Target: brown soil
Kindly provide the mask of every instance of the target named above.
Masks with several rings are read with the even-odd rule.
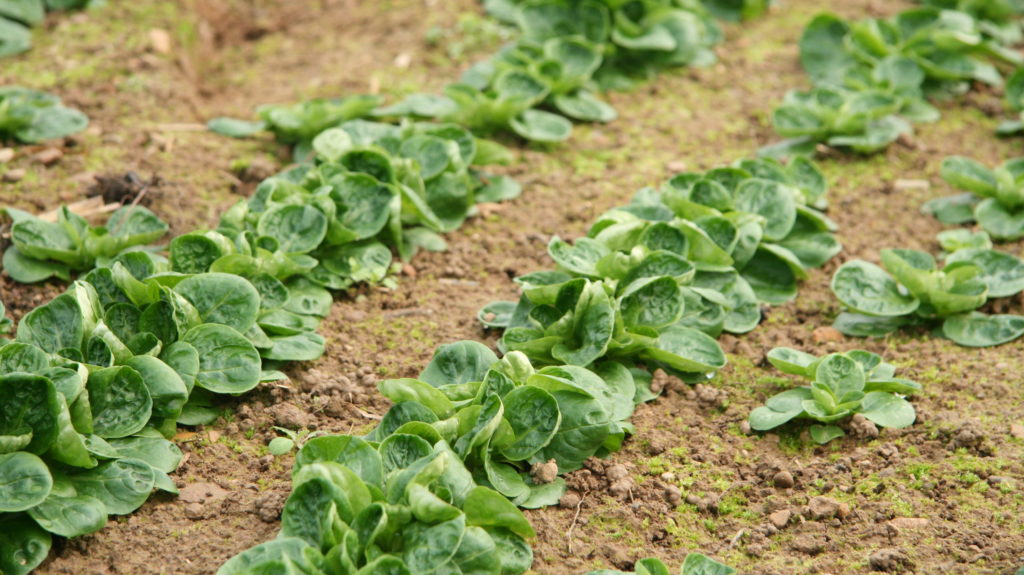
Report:
[[[830,215],[840,224],[845,252],[805,282],[796,302],[770,310],[763,325],[747,336],[723,339],[731,366],[696,391],[666,378],[664,397],[636,411],[637,434],[622,452],[569,476],[572,492],[561,506],[528,513],[539,534],[535,547],[537,573],[578,573],[601,566],[627,569],[640,557],[657,556],[677,564],[690,550],[708,553],[749,573],[1006,573],[1024,562],[1024,438],[1011,436],[1011,424],[1024,423],[1024,346],[1018,343],[987,350],[967,350],[921,333],[869,341],[841,338],[825,329],[839,309],[827,286],[832,271],[847,258],[877,259],[881,247],[936,249],[933,238],[942,226],[918,213],[922,201],[950,192],[937,176],[940,159],[958,152],[992,164],[1019,154],[1019,143],[993,137],[1000,96],[985,92],[946,106],[939,124],[919,127],[915,137],[874,158],[825,158],[822,164],[832,182]],[[291,385],[268,385],[226,405],[229,415],[214,425],[179,436],[188,458],[175,475],[182,497],[155,496],[142,509],[91,536],[59,543],[39,573],[207,574],[236,552],[273,536],[288,485],[290,459],[267,456],[273,425],[348,433],[365,432],[388,407],[374,389],[377,379],[415,375],[440,343],[469,338],[495,342],[473,319],[483,303],[517,296],[511,277],[550,265],[544,250],[549,236],[578,237],[596,215],[682,169],[704,169],[732,161],[773,140],[769,114],[786,90],[806,83],[796,58],[795,39],[822,2],[789,0],[758,21],[729,29],[719,64],[707,69],[673,71],[629,93],[610,95],[621,119],[608,126],[581,126],[567,144],[552,149],[524,148],[513,173],[527,188],[523,198],[489,211],[449,237],[450,252],[417,256],[394,291],[366,287],[340,296],[322,330],[329,341],[325,358],[290,367]],[[251,0],[114,3],[100,11],[52,17],[32,53],[3,63],[0,81],[55,91],[94,120],[89,132],[64,143],[61,162],[47,169],[31,160],[40,147],[20,147],[9,167],[28,170],[22,182],[0,185],[3,203],[42,211],[89,194],[97,175],[159,180],[146,194],[151,207],[172,224],[173,233],[214,224],[219,212],[246,193],[257,175],[287,162],[287,154],[267,140],[232,141],[201,131],[197,125],[214,115],[246,116],[259,104],[374,90],[390,94],[438,88],[475,56],[497,48],[488,30],[481,33],[475,0],[332,1],[284,3]],[[883,354],[926,388],[914,401],[920,418],[915,426],[867,440],[848,437],[818,448],[796,433],[745,435],[740,427],[750,410],[786,382],[765,366],[764,353],[779,344],[819,353],[863,347]],[[0,294],[16,318],[58,292],[59,285],[22,286],[3,280]],[[886,15],[910,5],[901,1],[851,0],[826,4],[846,16]],[[435,25],[451,31],[434,47],[423,40]],[[170,32],[170,52],[160,52],[152,28]],[[928,180],[926,188],[897,186],[899,179]],[[1020,295],[1006,311],[1024,313]],[[458,61],[449,57],[456,47],[469,51]],[[1005,247],[1020,255],[1021,242]]]

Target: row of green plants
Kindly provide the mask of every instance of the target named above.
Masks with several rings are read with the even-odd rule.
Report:
[[[712,48],[724,38],[715,17],[738,20],[757,16],[767,8],[768,0],[650,0],[622,2],[615,0],[489,0],[484,3],[490,13],[518,30],[518,39],[466,70],[458,82],[446,85],[442,94],[416,93],[386,107],[378,97],[363,95],[339,99],[316,99],[293,105],[268,105],[257,110],[257,122],[218,117],[208,124],[214,132],[241,138],[265,131],[272,132],[278,141],[295,147],[295,158],[305,158],[316,135],[346,118],[371,117],[392,121],[409,120],[459,124],[480,135],[512,134],[531,142],[554,143],[569,139],[574,122],[608,122],[618,117],[614,108],[600,98],[599,92],[627,88],[669,67],[709,65],[716,60]]]
[[[115,212],[104,226],[94,226],[64,207],[53,222],[10,209],[12,246],[4,253],[4,267],[15,281],[74,280],[66,292],[23,317],[15,339],[0,347],[5,394],[2,417],[4,497],[0,546],[3,572],[28,573],[47,556],[52,534],[73,538],[102,528],[108,516],[131,513],[156,489],[177,491],[166,474],[176,469],[182,455],[170,440],[178,426],[208,423],[220,413],[213,406],[217,394],[239,394],[285,375],[277,370],[287,361],[313,360],[323,354],[324,340],[316,331],[332,302],[331,292],[362,282],[388,282],[394,254],[407,259],[419,249],[444,249],[442,234],[460,226],[480,202],[514,198],[521,190],[513,179],[484,173],[480,166],[511,161],[508,150],[455,124],[403,120],[399,125],[371,120],[407,115],[380,112],[376,98],[357,97],[262,110],[265,123],[306,162],[262,182],[255,193],[226,212],[215,230],[186,233],[164,246],[151,246],[166,234],[167,226],[145,207],[129,206]],[[503,361],[519,370],[507,375],[488,367],[498,359],[480,345],[464,344],[451,353],[482,356],[486,374],[445,355],[417,381],[384,382],[382,389],[397,405],[368,439],[327,437],[308,443],[300,456],[319,445],[364,445],[377,456],[358,462],[335,454],[296,472],[295,492],[285,512],[279,560],[316,568],[376,572],[405,563],[409,573],[457,565],[497,572],[520,572],[529,567],[530,551],[523,538],[533,533],[515,506],[537,506],[558,501],[565,484],[534,485],[525,472],[532,458],[556,459],[562,472],[578,468],[587,457],[616,450],[628,431],[633,402],[652,399],[646,375],[609,360],[597,372],[570,365],[534,370],[527,358],[514,353]],[[84,127],[84,117],[65,110],[52,96],[10,89],[6,137],[32,142],[59,136]],[[221,120],[221,128],[237,133],[252,126]],[[309,506],[330,512],[311,524]],[[407,543],[418,532],[422,546]]]
[[[978,3],[971,0],[928,0],[922,6],[906,10],[890,18],[847,21],[829,12],[817,16],[806,28],[799,42],[801,63],[813,86],[810,90],[790,91],[771,117],[775,131],[787,140],[764,147],[760,153],[767,155],[815,154],[817,145],[848,149],[858,153],[874,153],[886,148],[901,136],[912,132],[912,123],[937,121],[941,113],[929,102],[947,99],[966,93],[975,82],[997,87],[1004,84],[1002,68],[1024,65],[1024,58],[1012,47],[1022,39],[1019,21],[1020,7],[1010,0]]]
[[[704,172],[679,174],[658,189],[648,188],[639,191],[631,204],[610,211],[597,218],[586,236],[570,244],[555,236],[547,249],[557,267],[516,278],[523,292],[519,302],[493,302],[478,314],[485,327],[502,329],[501,349],[523,352],[535,362],[546,364],[558,362],[589,367],[611,358],[663,369],[690,382],[698,382],[725,365],[725,356],[715,339],[723,332],[744,334],[760,323],[762,304],[781,304],[796,298],[798,282],[842,249],[834,235],[835,225],[818,209],[825,206],[826,181],[814,163],[800,157],[787,165],[763,157]]]
[[[105,4],[105,0],[0,0],[0,58],[24,52],[30,49],[32,45],[30,28],[40,25],[43,21],[47,12],[73,10],[92,8]]]

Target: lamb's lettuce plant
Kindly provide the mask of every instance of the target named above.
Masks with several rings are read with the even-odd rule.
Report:
[[[280,143],[293,146],[295,158],[300,161],[304,160],[310,151],[313,139],[322,132],[351,120],[368,117],[381,103],[380,97],[368,95],[355,95],[346,98],[326,99],[314,99],[291,105],[265,105],[258,108],[256,112],[259,119],[255,121],[248,121],[225,117],[213,118],[208,124],[209,130],[222,135],[238,138],[248,137],[264,131],[270,131]]]
[[[679,570],[680,575],[734,575],[737,570],[698,553],[691,553],[686,556]],[[633,572],[627,572],[604,569],[589,572],[585,575],[670,575],[670,570],[663,562],[655,558],[646,558],[636,562]]]
[[[991,315],[976,311],[991,298],[1010,297],[1024,290],[1024,260],[1007,253],[981,247],[963,247],[948,255],[941,270],[930,253],[914,250],[882,250],[881,257],[884,269],[865,261],[857,260],[848,262],[839,268],[832,280],[832,290],[847,310],[836,318],[834,326],[845,334],[853,336],[883,336],[903,327],[918,326],[939,326],[942,335],[960,345],[974,347],[994,346],[1012,341],[1024,334],[1024,317],[1010,314]],[[944,246],[955,247],[948,238]]]
[[[228,238],[229,242],[197,239],[187,252],[202,252],[203,263],[216,270],[247,275],[266,272],[282,280],[293,274],[332,290],[346,289],[357,282],[384,282],[393,265],[391,247],[404,259],[410,259],[418,249],[444,250],[446,244],[440,234],[457,229],[474,212],[477,202],[497,202],[517,197],[522,189],[513,179],[480,172],[480,165],[507,161],[508,152],[499,145],[475,138],[469,131],[453,125],[416,123],[400,126],[357,119],[326,131],[314,138],[315,164],[305,164],[262,182],[250,199],[241,201],[223,215],[217,233]]]
[[[810,427],[810,436],[820,445],[846,434],[837,423],[858,414],[881,427],[900,428],[912,425],[916,418],[914,407],[903,397],[920,391],[921,386],[913,381],[894,377],[896,368],[876,354],[861,350],[830,354],[821,358],[790,348],[775,348],[766,355],[770,363],[782,372],[807,378],[811,384],[782,392],[768,399],[766,405],[754,409],[749,416],[751,428],[758,431],[769,431],[796,419],[808,419],[818,422]]]
[[[996,240],[1016,240],[1024,237],[1024,158],[1010,159],[994,169],[990,169],[976,161],[964,157],[955,156],[944,159],[940,173],[943,179],[956,188],[963,189],[965,193],[929,201],[924,205],[923,210],[933,215],[944,223],[957,224],[976,222]]]
[[[12,222],[11,233],[11,245],[3,254],[3,267],[13,280],[24,283],[33,283],[55,277],[66,281],[70,280],[73,273],[87,271],[98,265],[106,265],[120,254],[154,242],[166,234],[168,226],[148,209],[140,206],[125,206],[115,211],[104,226],[90,226],[86,219],[63,206],[58,210],[56,221],[47,221],[26,212],[11,208],[4,210]]]
[[[925,6],[904,11],[888,19],[866,19],[850,23],[830,13],[819,14],[806,28],[800,41],[801,62],[813,85],[810,91],[791,91],[773,116],[773,127],[788,140],[763,148],[762,153],[768,155],[814,154],[816,143],[848,149],[861,153],[873,153],[884,149],[901,136],[912,131],[911,122],[934,122],[940,114],[925,98],[963,93],[974,80],[999,87],[1004,82],[996,63],[1021,64],[1024,59],[1004,36],[990,34],[994,28],[966,12],[934,6]]]
[[[625,366],[608,362],[597,372],[569,365],[536,370],[524,354],[512,352],[500,360],[488,348],[476,342],[465,341],[442,346],[417,379],[383,380],[378,388],[395,403],[368,437],[322,436],[308,440],[296,456],[292,493],[285,504],[279,538],[242,552],[222,566],[217,575],[246,575],[284,569],[294,573],[379,573],[473,572],[500,575],[526,572],[534,559],[528,541],[535,533],[518,507],[539,507],[556,503],[564,492],[564,480],[536,484],[528,472],[530,464],[556,460],[559,474],[578,469],[586,458],[620,448],[635,403],[652,398],[648,379],[636,380]]]
[[[15,86],[0,86],[0,142],[13,141],[29,144],[60,138],[82,131],[88,126],[88,118],[78,110],[64,106],[60,98],[52,94]],[[2,10],[0,10],[0,56],[2,56],[4,47]]]
[[[440,439],[432,446],[417,434],[400,434],[390,441],[372,444],[350,436],[325,436],[308,442],[297,456],[293,474],[293,490],[285,504],[281,519],[281,530],[277,538],[237,554],[218,570],[218,575],[254,575],[264,573],[351,573],[457,573],[520,574],[530,568],[533,556],[527,540],[536,534],[520,510],[499,493],[475,483],[472,475],[446,441]]]
[[[501,347],[526,353],[533,361],[545,364],[564,363],[585,366],[606,358],[664,368],[693,382],[720,368],[725,360],[713,338],[722,332],[745,333],[759,324],[761,303],[782,303],[795,297],[798,279],[805,277],[808,269],[821,265],[839,251],[831,221],[812,206],[824,207],[825,180],[813,163],[801,158],[785,166],[773,159],[746,160],[702,174],[680,174],[660,190],[642,189],[631,204],[604,214],[592,225],[588,235],[571,245],[555,237],[547,250],[559,269],[534,273],[518,278],[524,292],[518,303],[495,302],[482,309],[479,317],[486,326],[505,329]]]
[[[24,52],[31,48],[31,35],[30,28],[41,24],[47,11],[82,9],[95,7],[104,4],[106,0],[0,0],[0,58]]]

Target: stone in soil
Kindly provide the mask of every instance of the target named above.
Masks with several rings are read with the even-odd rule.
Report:
[[[794,487],[795,481],[791,473],[785,469],[775,474],[773,478],[773,483],[776,488],[783,489],[788,489]]]
[[[904,552],[896,549],[881,549],[872,553],[869,557],[869,565],[872,570],[894,573],[898,573],[906,570],[910,570],[914,568],[914,564]]]

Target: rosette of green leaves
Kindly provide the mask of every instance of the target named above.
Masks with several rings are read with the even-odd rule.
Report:
[[[533,556],[527,540],[536,535],[521,511],[499,493],[477,484],[454,450],[444,439],[431,445],[419,435],[403,433],[373,444],[351,436],[322,436],[308,442],[298,454],[293,472],[293,490],[283,508],[279,537],[234,556],[218,570],[218,575],[251,575],[282,572],[311,574],[442,573],[520,574],[530,568]]]
[[[781,104],[773,113],[772,121],[775,132],[788,139],[762,148],[759,153],[766,156],[813,155],[819,142],[833,147],[848,148],[858,153],[869,154],[884,149],[901,136],[912,131],[911,125],[897,114],[905,107],[905,100],[897,94],[873,89],[863,91],[823,86],[807,91],[789,91]]]
[[[785,391],[768,399],[765,405],[752,411],[748,419],[752,429],[760,431],[770,430],[796,419],[810,419],[824,425],[811,425],[810,432],[812,439],[821,444],[844,435],[844,431],[835,423],[859,414],[881,427],[900,428],[912,425],[916,418],[914,407],[902,397],[920,391],[921,386],[910,380],[895,378],[895,368],[876,354],[861,350],[832,354],[821,358],[789,348],[774,348],[767,356],[772,365],[784,373],[801,376],[811,380],[810,385]]]
[[[230,280],[239,287],[238,297],[244,296],[249,306],[255,308],[254,321],[244,321],[242,332],[258,350],[266,368],[270,369],[286,361],[310,361],[320,357],[324,350],[324,338],[315,332],[330,310],[334,300],[328,290],[302,275],[311,273],[317,264],[316,260],[303,254],[272,251],[261,246],[273,243],[262,241],[249,232],[238,233],[233,240],[217,232],[193,232],[175,238],[170,245],[170,267],[172,272],[219,278],[226,275],[237,276],[242,281]],[[208,281],[219,287],[227,283]],[[205,275],[208,270],[216,275]],[[269,246],[277,249],[279,244]],[[249,283],[247,288],[241,282]]]
[[[757,15],[764,3],[759,0],[737,2],[727,1],[712,2],[707,7],[697,0],[635,0],[624,2],[609,0],[510,0],[496,1],[492,0],[485,3],[491,13],[517,25],[526,41],[541,44],[554,38],[579,37],[601,47],[604,54],[601,66],[596,72],[596,80],[604,89],[628,87],[638,79],[645,79],[668,67],[711,64],[716,59],[711,48],[722,40],[722,31],[712,17],[712,11],[723,16],[744,17]]]
[[[841,246],[834,236],[835,224],[824,214],[808,204],[823,205],[826,186],[824,178],[813,163],[803,158],[796,158],[787,167],[768,159],[740,161],[733,167],[714,169],[702,174],[693,173],[681,174],[671,179],[660,194],[660,202],[672,210],[676,217],[693,223],[705,231],[732,260],[732,265],[750,286],[760,302],[775,304],[784,303],[796,296],[798,280],[807,278],[807,270],[821,266],[841,250]]]
[[[649,388],[650,378],[614,362],[605,362],[593,371],[576,366],[556,366],[535,370],[525,353],[511,352],[499,361],[491,351],[479,343],[465,341],[441,346],[426,369],[415,379],[388,380],[379,384],[379,390],[395,404],[368,438],[384,445],[394,442],[417,443],[424,452],[441,440],[447,442],[480,484],[494,488],[520,507],[535,508],[557,503],[566,488],[561,478],[549,483],[535,483],[528,473],[532,464],[555,460],[560,474],[579,469],[588,457],[606,455],[620,448],[627,432],[633,431],[629,421],[635,404],[655,398]]]
[[[737,275],[725,264],[698,280],[696,266],[676,251],[665,249],[654,250],[642,245],[626,253],[612,251],[598,240],[583,237],[572,246],[554,237],[548,251],[559,264],[560,270],[534,273],[518,278],[524,292],[518,304],[499,302],[485,307],[480,314],[486,325],[505,329],[500,345],[504,350],[524,352],[533,362],[544,365],[562,364],[588,366],[604,360],[615,360],[630,365],[642,362],[652,369],[661,367],[690,381],[702,380],[725,365],[725,356],[709,332],[717,335],[729,321],[748,322],[747,314],[760,315],[752,293],[744,293]],[[665,226],[666,235],[685,249],[686,236],[677,229]],[[732,300],[748,301],[753,304],[733,315]],[[692,233],[707,248],[715,246],[699,229]],[[652,238],[665,228],[658,226],[648,236]]]
[[[977,20],[968,13],[931,7],[923,7],[903,11],[888,19],[865,19],[850,23],[832,14],[824,13],[815,18],[804,32],[800,42],[802,65],[816,85],[842,85],[848,71],[867,65],[873,68],[895,58],[912,61],[924,73],[923,86],[926,95],[962,91],[972,80],[1000,86],[1003,78],[992,61],[1020,64],[1023,60],[1020,54],[996,40],[986,37]]]
[[[392,106],[377,110],[376,114],[382,116],[435,117],[469,127],[475,132],[484,134],[511,130],[524,139],[542,142],[556,142],[564,140],[571,134],[572,124],[568,119],[592,122],[609,122],[617,116],[616,111],[595,95],[592,77],[601,64],[603,57],[602,46],[584,35],[546,37],[535,42],[525,37],[467,70],[460,83],[448,85],[443,96],[415,94]]]
[[[213,132],[230,137],[241,138],[249,137],[263,131],[271,131],[277,141],[294,147],[293,154],[296,160],[304,161],[310,152],[313,139],[322,132],[351,120],[367,117],[381,104],[381,98],[371,95],[354,95],[344,98],[322,99],[313,99],[290,105],[265,105],[258,108],[256,112],[259,120],[254,122],[226,117],[220,117],[210,120],[207,126]]]
[[[56,222],[47,221],[20,210],[9,208],[5,212],[12,221],[11,236],[12,245],[4,252],[3,266],[13,280],[24,283],[33,283],[55,277],[68,281],[73,273],[90,270],[97,265],[104,265],[120,254],[154,242],[166,234],[168,226],[149,210],[140,206],[125,206],[115,211],[104,226],[91,226],[87,221],[64,206],[58,210]]]
[[[180,463],[181,451],[164,436],[173,433],[175,420],[186,400],[189,383],[203,376],[196,350],[186,353],[187,342],[134,355],[114,333],[123,308],[114,308],[103,316],[96,291],[86,282],[75,282],[66,293],[25,315],[19,326],[17,339],[0,347],[0,482],[0,519],[5,535],[0,538],[0,567],[7,573],[28,573],[47,556],[52,533],[69,538],[95,532],[105,525],[108,515],[129,514],[145,502],[154,488],[177,493],[174,483],[166,476]]]
[[[690,553],[686,557],[679,571],[680,575],[732,575],[736,573],[734,569],[698,553]],[[633,575],[671,575],[668,568],[661,560],[654,558],[646,558],[636,562],[633,572],[627,572],[605,569],[588,572],[586,575]]]
[[[954,187],[967,191],[961,194],[929,201],[923,206],[923,211],[931,214],[944,223],[957,224],[976,222],[996,240],[1016,240],[1024,237],[1024,158],[1011,159],[991,170],[978,162],[964,157],[954,156],[944,159],[941,168],[941,177]]]
[[[934,259],[929,253],[913,250],[883,250],[881,254],[884,269],[868,262],[857,260],[846,263],[838,269],[832,281],[832,290],[847,310],[837,317],[834,326],[843,333],[854,336],[882,336],[905,326],[940,324],[942,334],[960,345],[975,347],[993,346],[1012,341],[1024,334],[1024,317],[1013,315],[989,315],[975,311],[991,297],[1007,297],[1020,292],[1024,287],[1024,261],[1009,254],[989,249],[961,249],[949,256],[944,267],[939,270]]]
[[[954,10],[968,14],[977,20],[979,29],[986,35],[995,39],[1005,45],[1016,45],[1024,38],[1019,18],[1024,12],[1024,4],[1017,0],[921,0],[922,4],[946,10]]]
[[[102,5],[106,0],[0,0],[0,57],[8,56],[26,51],[31,48],[31,34],[29,28],[39,25],[43,21],[46,11],[78,9],[82,9]]]
[[[31,144],[63,137],[84,130],[88,124],[88,118],[78,110],[64,106],[60,98],[56,95],[14,86],[2,86],[0,90],[0,141],[15,140],[24,143]],[[3,42],[10,38],[0,40],[0,57],[4,49]],[[0,32],[3,32],[4,22],[0,16]]]
[[[474,166],[506,160],[507,152],[498,145],[477,139],[464,129],[444,124],[412,124],[401,126],[357,120],[323,132],[314,141],[317,161],[263,181],[250,199],[238,203],[222,217],[219,232],[245,244],[242,256],[232,256],[236,261],[280,261],[288,269],[330,289],[345,289],[358,282],[384,282],[392,266],[391,246],[406,260],[421,248],[443,250],[446,244],[439,234],[459,228],[480,201],[500,201],[516,197],[521,191],[515,180],[481,173]],[[230,249],[210,252],[213,259],[230,254]],[[273,270],[264,269],[281,279]]]

